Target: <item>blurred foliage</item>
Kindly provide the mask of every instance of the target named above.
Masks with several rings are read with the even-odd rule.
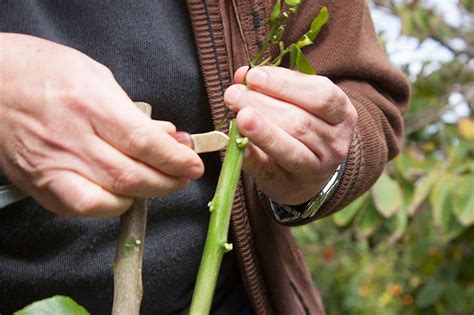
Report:
[[[322,291],[328,314],[474,314],[474,115],[474,0],[459,0],[457,8],[462,19],[459,26],[453,27],[441,16],[450,12],[438,12],[421,1],[391,1],[375,0],[371,3],[378,9],[399,17],[402,23],[401,35],[418,38],[420,45],[427,40],[433,41],[452,55],[452,60],[443,64],[426,61],[415,74],[407,64],[403,69],[412,81],[412,98],[409,110],[405,115],[406,135],[404,150],[387,168],[373,188],[346,208],[330,217],[315,223],[295,229],[294,233],[302,248],[316,284]],[[446,119],[447,113],[454,113],[460,102],[470,107],[470,116]]]

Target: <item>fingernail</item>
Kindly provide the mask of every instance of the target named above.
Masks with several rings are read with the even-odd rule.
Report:
[[[247,75],[247,82],[254,85],[260,86],[264,85],[268,77],[268,74],[264,71],[261,70],[257,68],[253,68],[255,69],[250,70]]]
[[[173,136],[176,141],[189,147],[189,148],[193,148],[193,142],[190,134],[186,132],[182,131],[177,131]]]
[[[253,114],[244,126],[244,129],[250,132],[254,132],[255,131],[260,127],[261,123],[260,117],[258,117],[258,115],[255,111]]]
[[[230,105],[235,104],[237,103],[241,95],[242,94],[241,89],[238,85],[231,85],[226,91],[224,95],[224,101],[225,103]]]

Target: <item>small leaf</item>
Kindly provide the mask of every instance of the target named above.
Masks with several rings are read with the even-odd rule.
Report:
[[[413,200],[407,209],[407,213],[411,216],[415,214],[416,211],[419,207],[429,195],[430,192],[436,181],[440,175],[439,172],[432,172],[418,180],[415,186],[415,190]]]
[[[400,209],[390,220],[388,223],[390,227],[393,232],[389,238],[389,242],[393,244],[394,243],[396,242],[404,235],[407,228],[408,222],[408,217],[407,213],[404,209]]]
[[[276,0],[275,4],[273,8],[270,16],[267,21],[267,23],[269,23],[273,22],[277,19],[280,14],[281,10],[281,0]]]
[[[53,296],[53,297],[38,301],[33,303],[18,311],[13,314],[16,315],[52,315],[50,314],[59,315],[89,315],[90,313],[86,311],[83,307],[79,305],[72,299],[68,297],[62,296]]]
[[[314,43],[308,36],[306,33],[302,38],[300,38],[296,44],[299,48],[302,48],[310,45]]]
[[[296,6],[300,4],[301,2],[301,0],[285,0],[285,3],[290,6]]]
[[[455,314],[460,314],[466,309],[466,305],[467,299],[465,291],[455,282],[451,282],[444,290],[443,298],[447,303],[449,307],[453,310]]]
[[[318,15],[313,21],[311,25],[310,29],[306,34],[311,41],[314,41],[320,32],[322,28],[328,21],[330,17],[329,11],[328,10],[326,6],[323,6]]]
[[[356,214],[358,210],[362,208],[370,194],[366,193],[365,193],[353,202],[341,210],[332,215],[333,222],[338,226],[345,226],[350,223]]]
[[[317,73],[312,65],[306,58],[299,47],[296,45],[294,45],[296,52],[296,69],[301,72],[307,74],[311,75],[315,75]]]
[[[390,177],[384,172],[377,181],[371,190],[374,202],[377,209],[385,218],[389,218],[398,211],[401,207],[403,195],[401,189],[398,183]]]
[[[458,236],[463,232],[464,228],[456,219],[453,209],[452,203],[455,197],[454,194],[455,184],[460,180],[457,176],[452,174],[448,174],[439,179],[432,191],[430,197],[430,201],[432,206],[433,216],[433,220],[436,225],[441,227],[448,239],[452,239]]]
[[[450,195],[454,176],[447,174],[441,178],[435,185],[430,195],[430,202],[432,206],[433,214],[433,220],[435,224],[442,227],[446,229],[449,224],[448,223],[450,212],[450,208],[448,204],[448,196]]]
[[[290,47],[290,69],[295,69],[296,65],[296,61],[298,52],[296,48],[297,48],[295,44],[292,44]]]
[[[375,208],[373,204],[370,203],[362,213],[362,215],[360,216],[356,226],[356,234],[359,239],[363,239],[370,236],[381,226],[383,222],[383,218],[378,212]]]
[[[452,199],[453,211],[457,218],[460,223],[464,226],[469,226],[474,224],[474,176],[465,176],[460,178],[458,183],[454,189],[454,195]]]
[[[421,288],[416,297],[416,305],[419,307],[424,308],[432,305],[440,299],[442,295],[445,288],[443,284],[435,281],[432,281],[427,283]]]

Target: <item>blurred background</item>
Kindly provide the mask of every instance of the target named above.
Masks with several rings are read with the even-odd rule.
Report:
[[[402,154],[388,165],[385,172],[373,188],[347,208],[330,217],[306,226],[294,229],[294,233],[305,255],[316,285],[320,288],[329,314],[474,314],[474,0],[452,0],[410,1],[372,0],[370,4],[377,31],[391,61],[407,75],[412,85],[412,98],[410,108],[405,117],[405,142]]]

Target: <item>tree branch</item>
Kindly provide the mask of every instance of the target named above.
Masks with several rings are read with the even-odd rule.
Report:
[[[144,198],[137,198],[133,203],[130,209],[120,217],[120,225],[116,253],[113,264],[114,280],[114,297],[112,315],[139,315],[141,302],[143,294],[142,279],[142,269],[143,249],[145,236],[147,216],[147,200]],[[151,105],[144,103],[136,103],[137,107],[150,116],[151,116]]]

